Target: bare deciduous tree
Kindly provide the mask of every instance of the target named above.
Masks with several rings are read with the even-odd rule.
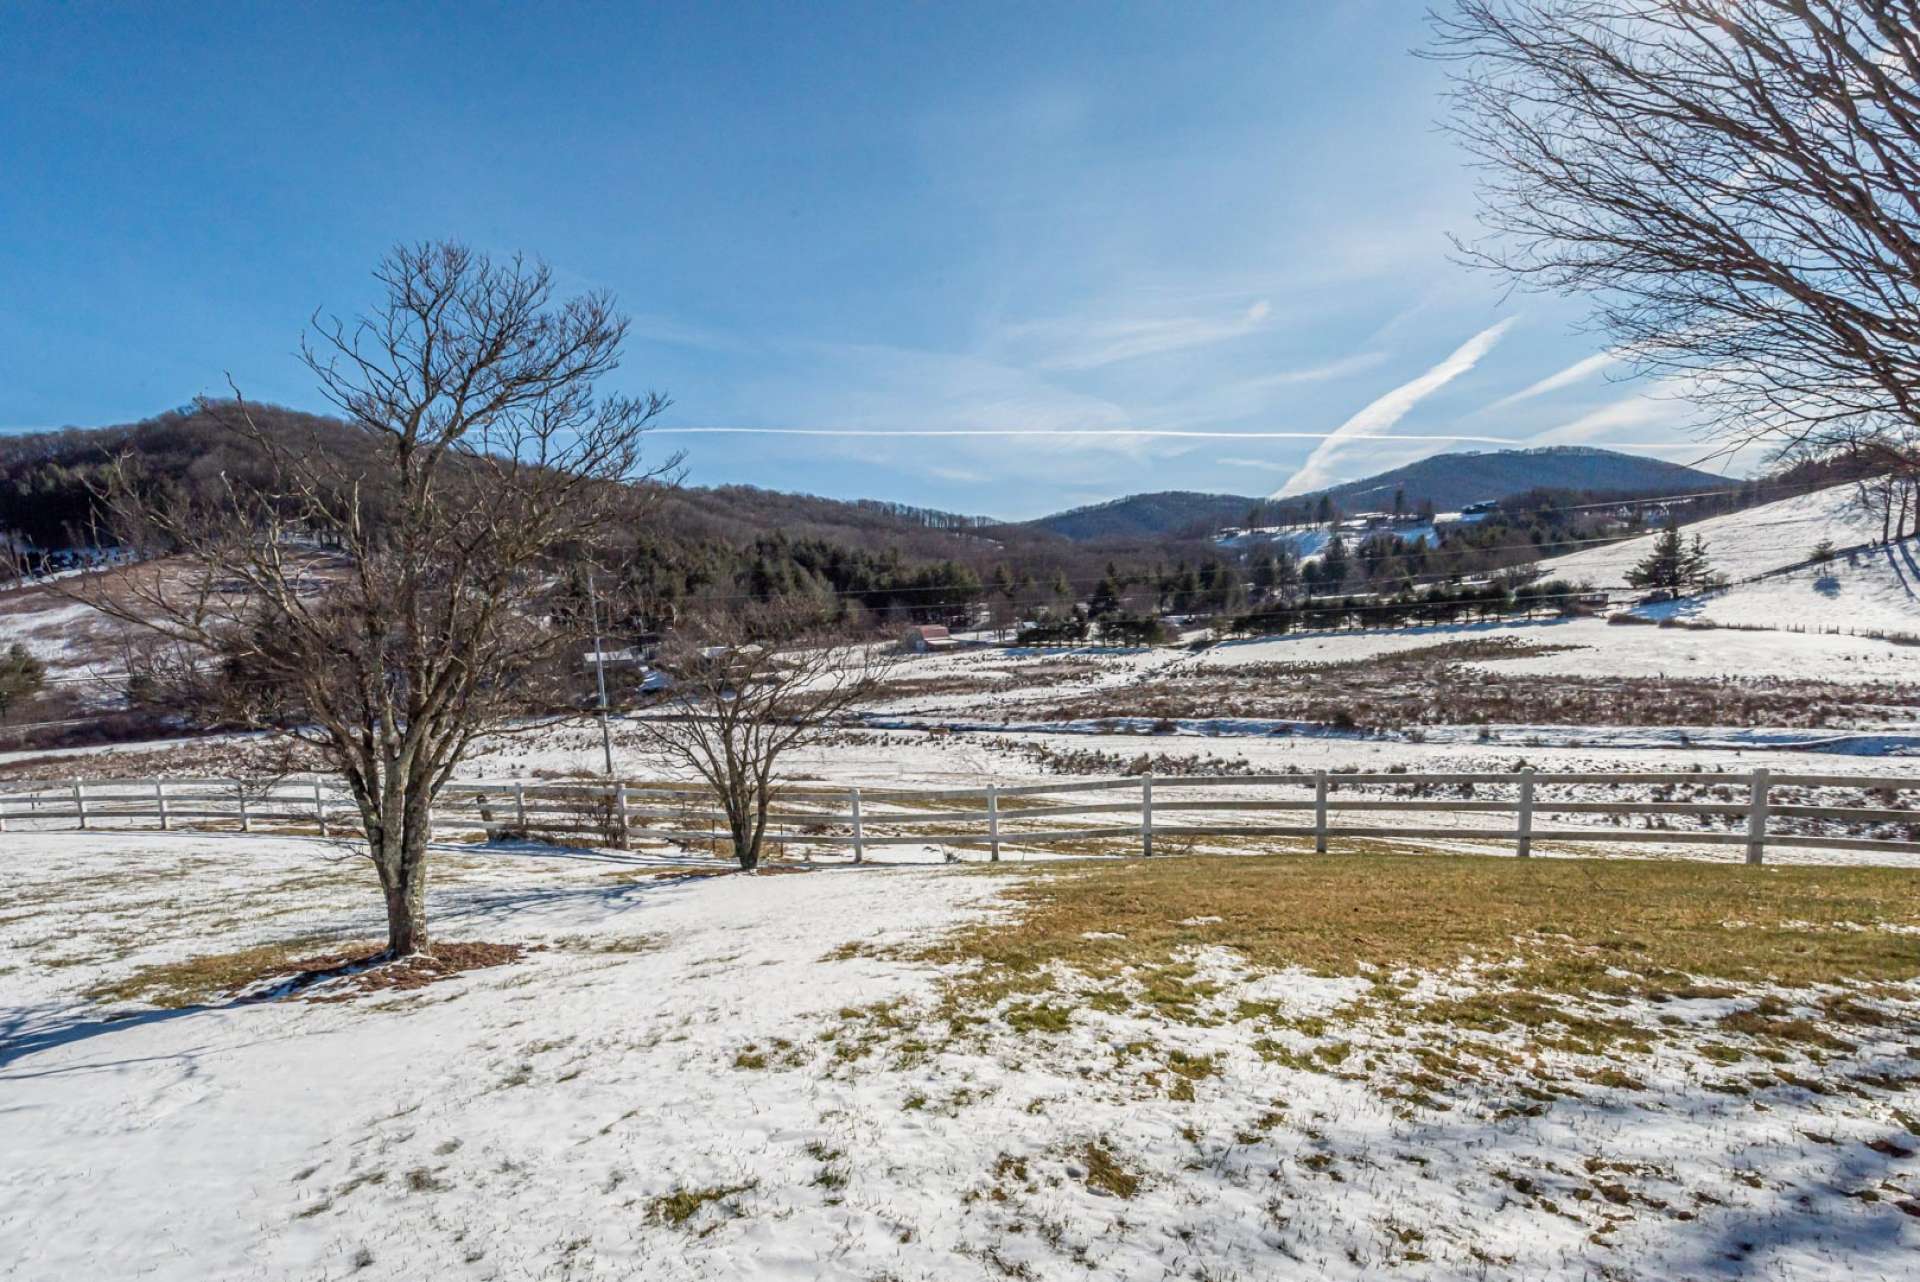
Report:
[[[1641,371],[1673,377],[1727,439],[1774,448],[1820,450],[1871,440],[1911,457],[1920,438],[1920,4],[1912,0],[1459,0],[1435,18],[1436,56],[1456,62],[1451,123],[1482,171],[1482,221],[1491,235],[1458,245],[1464,255],[1524,286],[1592,297],[1598,324]]]
[[[893,662],[889,647],[873,639],[811,628],[801,613],[776,606],[750,611],[711,612],[682,616],[660,661],[674,682],[663,700],[633,723],[657,754],[690,770],[712,789],[727,821],[735,855],[744,870],[757,868],[769,808],[777,790],[776,768],[787,755],[829,736],[847,713],[872,693]]]
[[[184,498],[151,488],[128,457],[112,469],[100,499],[117,540],[144,553],[136,563],[77,589],[95,607],[155,632],[198,660],[176,665],[177,673],[221,665],[244,722],[276,728],[314,745],[349,786],[386,899],[389,955],[407,956],[429,945],[425,897],[432,802],[478,737],[510,726],[545,702],[537,677],[580,636],[573,618],[553,600],[565,566],[592,554],[613,521],[633,517],[643,433],[665,400],[596,395],[595,382],[616,368],[626,323],[604,294],[556,302],[547,268],[518,258],[498,263],[455,243],[398,247],[376,270],[385,301],[354,324],[317,320],[302,356],[347,424],[343,436],[268,432],[239,397],[205,406],[270,460],[263,480],[228,479],[214,498]]]

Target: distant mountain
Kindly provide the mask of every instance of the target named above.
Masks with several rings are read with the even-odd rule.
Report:
[[[1561,446],[1536,449],[1438,454],[1377,475],[1282,501],[1286,507],[1310,510],[1324,493],[1346,513],[1392,508],[1395,494],[1403,492],[1409,507],[1428,500],[1441,510],[1453,510],[1474,502],[1506,498],[1537,489],[1582,490],[1624,494],[1680,493],[1729,485],[1726,477],[1652,458],[1592,447]],[[1274,510],[1281,502],[1252,496],[1173,491],[1129,496],[1040,518],[1028,524],[1076,540],[1172,536],[1243,523],[1256,504]]]
[[[1168,491],[1133,495],[1044,517],[1027,524],[1080,542],[1110,538],[1148,538],[1188,533],[1200,527],[1211,528],[1242,523],[1258,498],[1187,491]]]
[[[1729,485],[1727,477],[1657,459],[1595,447],[1557,446],[1533,449],[1442,454],[1324,491],[1348,512],[1391,508],[1395,493],[1403,490],[1410,505],[1428,499],[1439,509],[1452,510],[1477,501],[1500,499],[1535,489],[1578,490],[1625,493],[1680,493]]]

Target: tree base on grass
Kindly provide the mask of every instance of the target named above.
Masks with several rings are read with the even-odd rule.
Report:
[[[417,952],[396,958],[387,949],[369,953],[345,953],[307,959],[293,964],[294,974],[259,995],[264,999],[301,995],[322,984],[326,991],[310,995],[307,1000],[318,1002],[349,1001],[378,991],[417,989],[464,972],[517,962],[541,946],[445,941],[434,944],[430,952]]]

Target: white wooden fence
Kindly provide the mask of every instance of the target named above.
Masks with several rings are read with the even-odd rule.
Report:
[[[766,843],[776,846],[839,847],[859,862],[875,847],[932,845],[978,849],[999,860],[1003,848],[1077,846],[1088,851],[1151,854],[1207,838],[1311,838],[1318,852],[1339,838],[1433,838],[1508,843],[1524,858],[1537,842],[1743,846],[1746,862],[1760,864],[1769,845],[1920,856],[1920,840],[1771,830],[1773,820],[1795,819],[1866,830],[1892,825],[1904,837],[1920,837],[1920,809],[1900,806],[1900,794],[1920,792],[1920,778],[1772,773],[1760,768],[1750,773],[1300,773],[1257,776],[1143,776],[939,790],[783,787],[769,812]],[[357,829],[357,811],[337,779],[300,777],[272,779],[88,779],[0,784],[0,831],[144,827],[314,831],[323,836],[350,836]],[[435,808],[435,823],[446,832],[588,836],[602,846],[661,842],[710,850],[727,841],[724,817],[707,790],[628,781],[600,783],[508,781],[449,785]],[[1878,807],[1798,804],[1779,795],[1824,788],[1861,790],[1893,804]],[[1595,789],[1653,791],[1664,785],[1733,795],[1724,800],[1592,799]],[[1610,816],[1613,826],[1540,826],[1542,816]],[[1431,817],[1457,814],[1496,816],[1497,828],[1436,824]],[[1340,795],[1348,789],[1412,792],[1412,796]],[[1367,823],[1366,815],[1410,816],[1412,822]],[[1457,797],[1418,795],[1449,788]]]

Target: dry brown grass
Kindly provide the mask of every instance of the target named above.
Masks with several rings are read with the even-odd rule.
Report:
[[[1507,638],[1479,638],[1324,664],[1270,662],[1159,673],[1153,679],[1087,693],[1044,699],[1019,709],[1021,717],[1085,721],[1124,716],[1176,719],[1231,715],[1383,727],[1488,723],[1667,726],[1703,725],[1841,728],[1884,724],[1891,710],[1920,707],[1920,683],[1851,684],[1807,678],[1637,678],[1515,674],[1473,666],[1576,647],[1523,643]]]
[[[1859,1026],[1895,1020],[1920,1039],[1920,1023],[1874,1006],[1828,1001],[1807,1018],[1777,1018],[1770,992],[1838,985],[1866,995],[1911,996],[1904,983],[1920,975],[1920,947],[1908,929],[1920,925],[1920,872],[1894,869],[1770,868],[1639,861],[1372,854],[1186,858],[1027,869],[1007,892],[1018,908],[1014,918],[957,932],[918,949],[916,959],[955,966],[940,1007],[952,1035],[993,1026],[1040,1034],[1064,1030],[1082,1005],[1182,1025],[1254,1019],[1280,1026],[1278,1011],[1250,1011],[1198,972],[1197,950],[1223,949],[1254,975],[1297,967],[1319,975],[1368,977],[1368,995],[1343,1007],[1334,1023],[1356,1030],[1425,1028],[1441,1040],[1512,1032],[1534,1047],[1587,1055],[1640,1054],[1667,1040],[1670,1028],[1652,1014],[1673,998],[1761,996],[1752,1016],[1723,1026],[1773,1044],[1827,1049],[1844,1045]],[[1470,995],[1416,997],[1423,976],[1462,976],[1471,965]],[[1335,1073],[1340,1066],[1291,1055],[1302,1066]],[[1490,1063],[1509,1052],[1483,1047],[1473,1053]]]
[[[270,976],[292,973],[300,968],[299,963],[322,949],[375,951],[382,945],[368,940],[355,944],[332,936],[308,935],[227,952],[199,956],[141,967],[130,974],[88,989],[83,996],[98,1002],[141,1002],[165,1009],[179,1009],[244,989]]]
[[[303,991],[319,980],[338,980],[313,1000],[339,1001],[391,989],[414,989],[454,975],[518,961],[530,950],[523,945],[451,941],[438,941],[429,952],[390,962],[380,960],[385,944],[375,941],[344,942],[322,936],[309,936],[228,952],[145,966],[123,978],[88,989],[84,995],[99,1002],[138,1001],[167,1010],[241,996],[251,999],[263,991],[280,991],[266,981],[290,980],[289,993]]]
[[[980,960],[988,972],[1027,973],[1058,961],[1090,973],[1173,962],[1187,948],[1223,946],[1262,970],[1298,966],[1320,974],[1352,975],[1366,965],[1386,970],[1450,968],[1468,960],[1526,959],[1544,979],[1593,987],[1613,968],[1651,979],[1680,975],[1798,985],[1845,980],[1901,980],[1920,975],[1920,944],[1883,926],[1920,926],[1920,871],[1876,868],[1751,868],[1672,862],[1372,854],[1355,856],[1274,855],[1246,858],[1155,859],[1094,868],[1030,866],[1008,892],[1022,909],[1017,921],[965,931],[929,946],[922,956],[937,961]]]

